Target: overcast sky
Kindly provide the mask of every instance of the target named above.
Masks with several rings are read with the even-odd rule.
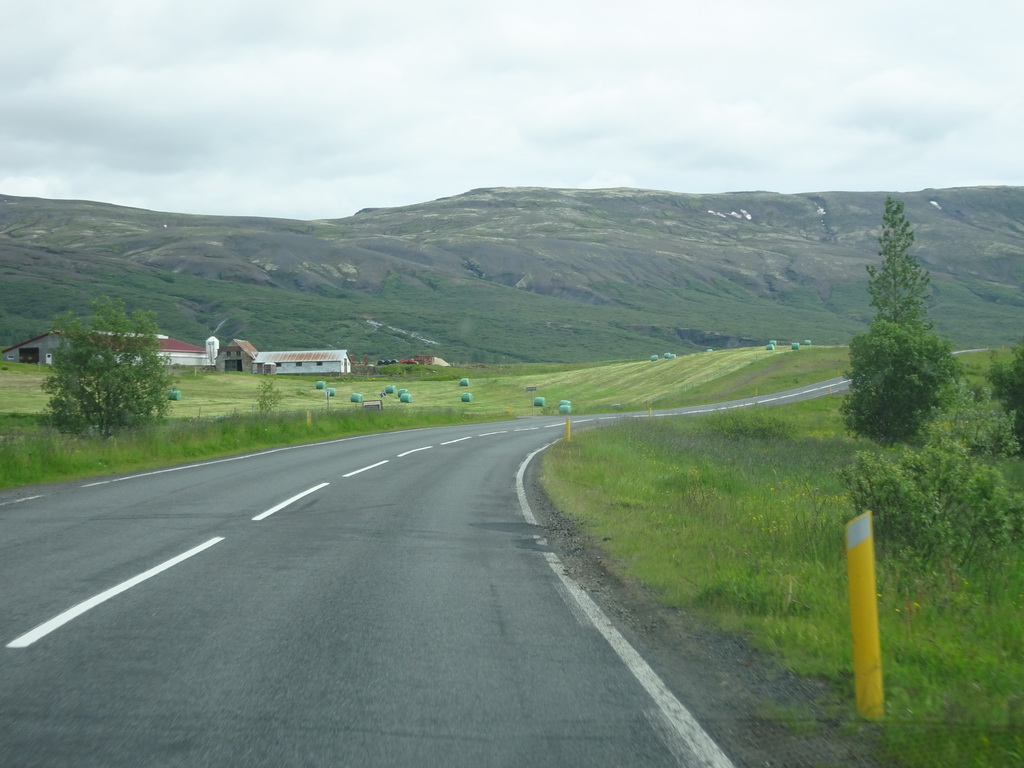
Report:
[[[633,187],[692,193],[763,190],[791,193],[836,190],[915,191],[929,187],[1023,184],[1024,3],[1019,0],[845,0],[733,0],[729,2],[678,0],[277,0],[0,0],[0,194],[94,200],[164,211],[312,218],[345,217],[364,207],[400,206],[492,186]]]

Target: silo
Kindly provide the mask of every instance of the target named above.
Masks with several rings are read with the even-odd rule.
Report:
[[[214,366],[219,352],[219,342],[217,338],[212,336],[206,340],[205,345],[207,361],[207,365]]]

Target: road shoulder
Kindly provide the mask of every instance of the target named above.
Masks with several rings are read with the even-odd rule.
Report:
[[[660,603],[645,586],[620,577],[602,547],[552,504],[537,479],[540,462],[532,462],[524,478],[524,486],[532,511],[547,534],[548,544],[557,552],[567,573],[589,594],[737,766],[765,768],[879,768],[869,754],[874,731],[868,724],[850,728],[851,710],[825,682],[800,677],[787,670],[779,660],[750,646],[745,637],[720,631],[700,619]]]

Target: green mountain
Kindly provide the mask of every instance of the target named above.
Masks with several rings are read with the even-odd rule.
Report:
[[[797,195],[757,192],[699,195],[632,189],[587,190],[498,187],[410,206],[363,210],[348,218],[309,221],[164,213],[98,203],[0,196],[0,346],[8,346],[46,331],[58,312],[88,313],[90,299],[103,294],[123,299],[128,308],[153,310],[163,333],[200,345],[209,336],[246,339],[262,350],[340,348],[372,360],[427,352],[455,362],[546,361],[583,362],[744,345],[810,340],[817,344],[844,344],[870,320],[865,265],[879,262],[877,237],[886,193],[827,192]],[[1018,343],[1024,330],[1024,187],[977,187],[899,193],[917,235],[915,252],[932,277],[931,320],[961,348]]]

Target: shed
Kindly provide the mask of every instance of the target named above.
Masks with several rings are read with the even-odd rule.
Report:
[[[273,372],[280,374],[325,374],[329,373],[342,374],[351,373],[351,365],[347,350],[313,350],[303,351],[259,352],[253,360],[252,369],[254,373],[270,372],[267,367],[273,366]]]

